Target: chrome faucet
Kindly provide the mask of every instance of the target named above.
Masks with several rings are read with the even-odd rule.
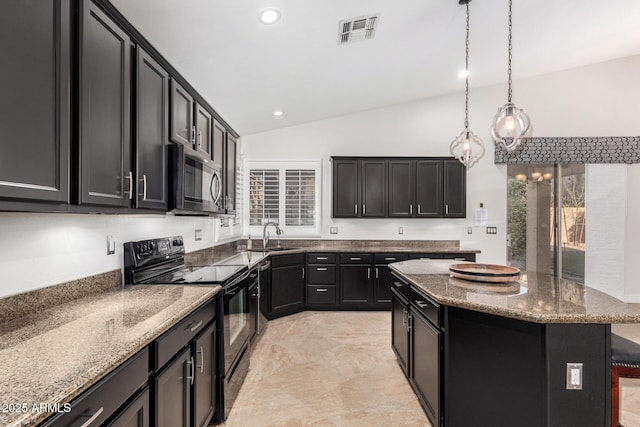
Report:
[[[264,224],[263,231],[263,249],[266,249],[269,239],[269,233],[267,232],[267,228],[270,224],[271,225],[275,226],[276,230],[277,238],[277,247],[280,247],[280,235],[284,233],[282,229],[280,228],[278,223],[274,222],[268,222]]]

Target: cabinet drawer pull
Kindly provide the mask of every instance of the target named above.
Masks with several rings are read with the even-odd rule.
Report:
[[[363,215],[366,215],[366,206],[367,205],[363,204],[362,209]]]
[[[317,267],[316,270],[319,271],[326,271],[329,269],[326,267]]]
[[[350,257],[350,260],[353,261],[359,261],[362,259],[359,257]]]
[[[385,260],[388,261],[394,261],[397,259],[394,257],[385,257]]]
[[[367,278],[370,279],[371,273],[370,268],[367,268]]]
[[[378,279],[379,277],[379,269],[380,268],[376,267],[375,272],[375,278]]]
[[[190,331],[193,332],[199,328],[203,324],[203,320],[199,320],[194,326],[190,327]]]
[[[101,415],[104,410],[104,407],[101,407],[84,423],[80,426],[83,427],[87,427],[91,424]]]
[[[202,346],[201,346],[199,351],[196,352],[201,355],[201,364],[198,366],[197,366],[200,370],[201,373],[203,373],[204,365],[204,351]]]
[[[316,257],[317,260],[326,260],[329,258],[325,257]]]
[[[315,290],[318,292],[328,292],[328,289],[326,288],[320,288]]]
[[[410,208],[410,215],[414,214],[413,213],[413,206],[411,203]]]
[[[447,203],[445,206],[445,214],[448,215],[449,213],[449,206]]]
[[[421,205],[419,204],[417,204],[417,214],[420,215],[421,215]]]
[[[357,205],[358,204],[354,204],[354,212],[356,216],[358,214]]]
[[[428,307],[429,303],[428,305],[427,303],[423,301],[417,300],[416,303],[420,308],[423,308]]]
[[[404,286],[404,284],[400,282],[394,281],[393,284],[395,287],[400,288]]]
[[[462,257],[456,257],[455,260],[460,261],[466,261],[466,258]]]

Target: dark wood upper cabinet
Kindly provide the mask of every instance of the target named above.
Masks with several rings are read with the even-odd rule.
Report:
[[[227,132],[226,128],[221,124],[217,121],[215,119],[213,123],[212,136],[212,156],[213,168],[222,172],[224,160],[223,155]]]
[[[332,184],[333,218],[383,217],[410,218],[464,218],[466,214],[466,169],[457,159],[443,158],[423,158],[333,157]]]
[[[389,217],[410,217],[414,216],[415,204],[415,161],[411,160],[389,160],[389,185],[388,189],[389,197]]]
[[[212,158],[212,143],[213,121],[212,114],[199,104],[195,103],[196,132],[195,145],[196,150],[204,157],[209,159]]]
[[[387,212],[387,193],[386,189],[387,177],[387,162],[384,160],[362,160],[361,165],[361,217],[385,217]]]
[[[70,201],[69,181],[70,137],[70,0],[38,1],[10,0],[2,2],[2,12],[0,16],[0,51],[3,57],[0,69],[0,135],[0,201],[41,201],[65,204]]]
[[[236,158],[237,142],[236,138],[229,134],[228,133],[226,140],[225,156],[226,160],[224,169],[225,179],[225,201],[226,213],[230,214],[234,214],[236,210]]]
[[[338,218],[350,218],[357,217],[359,213],[359,169],[358,160],[351,159],[349,160],[341,160],[335,159],[333,162],[332,202],[333,210],[333,217]]]
[[[443,208],[443,162],[439,160],[417,160],[416,165],[416,216],[424,218],[437,218],[442,216]]]
[[[444,181],[443,189],[444,207],[444,212],[443,216],[447,218],[466,218],[466,169],[464,165],[455,159],[453,160],[444,160],[443,165],[444,169],[443,173]]]
[[[81,1],[82,15],[80,30],[80,73],[79,174],[79,204],[122,207],[128,207],[135,191],[133,172],[130,166],[131,140],[130,120],[131,46],[129,36],[94,3],[90,0]]]
[[[166,210],[168,203],[167,155],[169,106],[169,74],[140,47],[137,50],[136,89],[136,138],[135,142],[137,190],[136,207],[153,209]]]
[[[195,128],[193,122],[194,100],[192,95],[178,83],[175,79],[171,79],[171,108],[170,112],[171,134],[170,138],[172,142],[182,144],[193,149],[194,142],[196,137],[195,132]]]

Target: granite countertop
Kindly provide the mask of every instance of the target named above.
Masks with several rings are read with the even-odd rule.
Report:
[[[520,280],[499,285],[485,284],[449,277],[449,266],[457,261],[420,259],[389,264],[392,270],[425,293],[440,304],[537,323],[640,323],[640,304],[628,304],[597,290],[573,281],[556,278],[550,275],[526,272],[522,272]]]
[[[468,249],[450,246],[429,248],[397,245],[391,246],[384,246],[352,244],[341,244],[321,243],[310,247],[293,247],[287,244],[282,244],[280,248],[274,248],[277,250],[272,250],[252,249],[251,253],[258,253],[273,255],[319,252],[370,253],[480,253],[480,250],[472,249]]]
[[[34,426],[52,414],[30,411],[34,404],[48,403],[61,405],[73,399],[190,313],[209,300],[221,290],[221,286],[143,285],[134,285],[114,291],[97,294],[62,304],[0,324],[0,404],[26,404],[29,409],[26,413],[0,409],[0,426]]]

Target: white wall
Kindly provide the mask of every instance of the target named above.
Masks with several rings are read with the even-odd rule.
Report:
[[[345,155],[360,156],[448,156],[450,141],[463,129],[463,93],[432,98],[243,137],[245,159],[323,159],[323,178],[322,237],[342,239],[459,239],[463,247],[480,249],[479,261],[504,264],[506,260],[505,240],[506,216],[506,166],[493,164],[494,152],[490,139],[489,128],[496,109],[506,101],[506,85],[471,89],[470,128],[484,140],[487,150],[484,158],[468,172],[467,202],[468,210],[467,219],[436,220],[424,219],[353,219],[331,219],[331,173],[330,156]],[[532,119],[534,136],[589,136],[640,135],[640,110],[637,103],[640,95],[640,55],[515,81],[513,102],[528,113]],[[486,235],[483,228],[475,228],[472,235],[466,234],[467,225],[472,225],[472,211],[482,202],[489,211],[489,225],[498,227],[498,235]],[[640,206],[637,201],[627,216],[627,230],[640,228]],[[626,186],[627,195],[639,194],[640,179],[610,183]],[[633,258],[640,259],[640,249],[627,241],[625,258],[627,267]],[[640,294],[640,281],[635,285],[627,274],[625,295]],[[606,263],[594,261],[590,271],[599,275],[607,269]],[[588,236],[607,238],[607,233],[588,228]],[[339,227],[339,235],[329,235],[329,226]],[[591,202],[596,212],[597,203],[607,205],[607,199]],[[608,223],[607,227],[624,227],[622,222]],[[595,247],[599,243],[592,238],[587,244]],[[398,235],[399,226],[404,227],[405,235]],[[634,176],[638,178],[637,166],[630,166],[636,171]],[[624,249],[624,242],[619,242],[618,247]]]

